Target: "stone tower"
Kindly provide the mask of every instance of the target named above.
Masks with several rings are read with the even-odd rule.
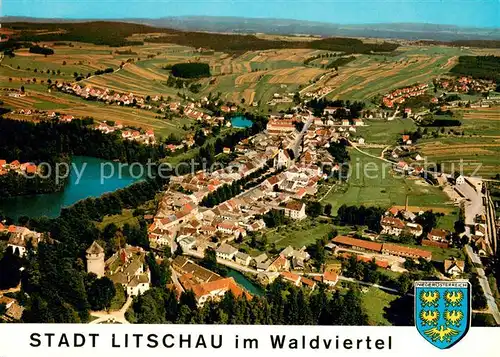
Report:
[[[105,255],[104,250],[95,240],[90,247],[86,250],[87,272],[96,274],[98,278],[104,277],[105,267],[105,261],[104,259]]]

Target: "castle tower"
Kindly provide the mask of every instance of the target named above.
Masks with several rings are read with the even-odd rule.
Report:
[[[95,240],[90,247],[86,251],[87,268],[87,272],[96,274],[99,279],[104,276],[105,267],[105,263],[104,258],[105,257],[104,250]]]

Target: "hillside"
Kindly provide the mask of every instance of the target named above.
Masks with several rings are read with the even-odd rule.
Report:
[[[8,27],[16,30],[16,34],[11,37],[17,41],[75,41],[119,47],[141,44],[137,41],[131,41],[127,38],[134,34],[156,33],[155,37],[148,38],[147,42],[164,43],[171,43],[199,48],[199,47],[208,48],[218,51],[241,53],[251,50],[260,50],[286,48],[309,49],[318,49],[351,53],[389,52],[395,50],[399,45],[392,43],[365,43],[359,39],[339,38],[328,38],[311,41],[286,41],[261,39],[254,35],[221,34],[197,32],[187,32],[132,23],[104,21],[95,21],[91,22],[59,23],[42,23],[20,22],[9,23]]]

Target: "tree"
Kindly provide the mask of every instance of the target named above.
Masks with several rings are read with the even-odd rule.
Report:
[[[21,278],[21,274],[20,270],[21,266],[21,259],[15,253],[11,247],[9,247],[4,254],[0,262],[0,290],[9,289],[15,287],[19,284]]]
[[[116,291],[114,284],[110,279],[106,277],[101,278],[97,279],[92,283],[88,292],[88,299],[90,306],[93,310],[102,310],[107,309],[111,306],[111,302],[115,295]]]
[[[323,213],[323,208],[320,202],[316,201],[311,202],[307,203],[306,208],[306,214],[314,218],[317,217]]]
[[[217,262],[215,249],[208,247],[205,251],[204,257],[203,258],[200,263],[201,263],[201,265],[210,270],[215,270],[216,268]]]
[[[397,281],[398,288],[399,292],[403,295],[406,294],[411,287],[412,285],[412,281],[408,273],[404,273],[400,275]]]
[[[329,203],[325,205],[324,210],[324,214],[328,216],[330,216],[332,212],[332,205]]]

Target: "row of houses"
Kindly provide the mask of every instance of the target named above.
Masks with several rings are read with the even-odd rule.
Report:
[[[462,76],[460,77],[456,77],[440,78],[437,82],[437,86],[443,89],[448,92],[467,93],[472,90],[476,92],[488,92],[495,89],[495,82],[490,80],[479,79],[475,79],[471,77]]]
[[[19,174],[23,174],[32,175],[37,174],[39,170],[37,166],[33,163],[22,163],[17,160],[15,160],[9,163],[6,160],[0,159],[0,176],[8,174],[10,172],[15,172]]]
[[[154,130],[146,130],[142,132],[140,131],[124,127],[121,122],[116,122],[112,124],[106,122],[102,122],[95,125],[95,130],[100,131],[105,134],[111,134],[109,133],[119,132],[121,136],[124,140],[134,141],[142,143],[146,145],[152,145],[156,144],[155,135]]]
[[[413,86],[397,89],[383,96],[382,102],[386,107],[391,108],[396,104],[401,104],[405,102],[409,98],[420,96],[425,94],[428,88],[428,84],[424,83],[425,84],[418,84]]]
[[[259,272],[278,272],[294,270],[303,270],[306,263],[310,258],[305,246],[299,249],[295,249],[291,245],[282,250],[277,257],[270,257],[264,253],[254,257],[251,256],[226,243],[222,243],[216,250],[216,256],[221,259],[226,260],[233,261],[243,266],[252,266]]]
[[[363,240],[347,236],[337,236],[331,241],[338,246],[356,250],[365,251],[413,259],[417,259],[422,258],[428,261],[430,261],[432,257],[432,253],[426,250],[390,243],[382,243]]]

